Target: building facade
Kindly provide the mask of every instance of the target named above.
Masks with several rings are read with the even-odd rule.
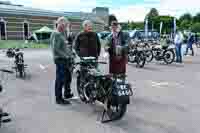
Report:
[[[107,23],[108,25],[109,12],[109,8],[103,7],[97,7],[93,9],[92,12],[94,14],[98,17],[102,19],[106,25]]]
[[[5,4],[0,3],[0,39],[3,40],[24,40],[28,38],[32,33],[32,32],[41,28],[44,26],[54,29],[56,25],[56,21],[58,17],[63,16],[68,17],[71,22],[72,26],[72,31],[76,33],[81,31],[82,21],[86,20],[84,19],[89,19],[93,21],[95,30],[100,31],[104,30],[104,28],[105,22],[100,18],[94,14],[93,13],[73,12],[57,12],[46,10],[37,9],[31,8],[27,8],[21,5],[17,5]]]

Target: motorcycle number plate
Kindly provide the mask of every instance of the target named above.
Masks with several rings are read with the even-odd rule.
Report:
[[[119,96],[131,96],[132,94],[132,92],[130,88],[126,85],[119,85],[117,90],[119,90],[117,92]]]

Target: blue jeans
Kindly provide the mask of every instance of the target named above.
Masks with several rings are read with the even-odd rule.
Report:
[[[182,47],[182,44],[178,44],[174,45],[176,46],[176,62],[182,63],[182,55],[181,51]]]
[[[187,55],[188,51],[189,48],[192,52],[192,55],[194,55],[194,51],[192,45],[194,43],[190,42],[187,44],[186,52],[185,55]]]
[[[55,88],[55,94],[56,98],[61,99],[62,97],[62,90],[63,86],[65,88],[65,92],[66,94],[70,94],[71,92],[71,91],[70,87],[72,78],[71,73],[69,68],[64,64],[57,63],[56,66],[56,73]]]

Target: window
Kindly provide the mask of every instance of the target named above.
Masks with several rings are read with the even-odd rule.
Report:
[[[0,39],[2,40],[6,40],[6,22],[2,20],[0,20]]]
[[[23,30],[24,35],[22,36],[24,36],[24,40],[27,40],[29,36],[29,26],[28,22],[24,22],[23,27],[24,32]]]

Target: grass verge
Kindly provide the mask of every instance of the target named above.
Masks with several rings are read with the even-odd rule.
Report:
[[[1,49],[14,48],[31,48],[38,49],[45,48],[49,48],[49,44],[39,43],[29,42],[31,43],[26,43],[25,41],[11,40],[0,40],[0,47]]]

